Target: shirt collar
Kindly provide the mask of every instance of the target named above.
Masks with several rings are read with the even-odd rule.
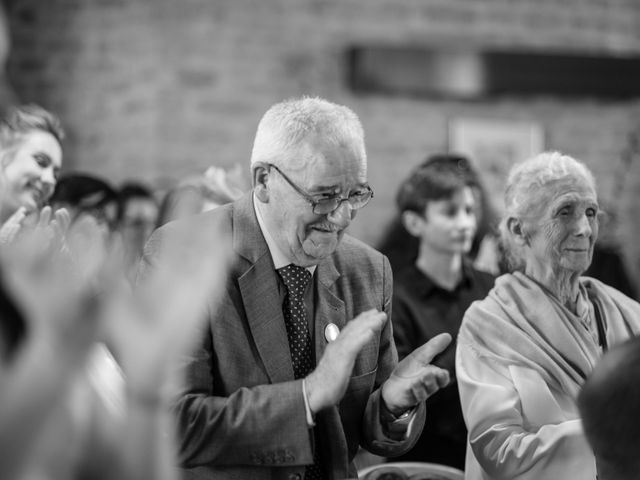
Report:
[[[414,264],[408,269],[407,274],[410,280],[409,284],[413,286],[414,290],[420,295],[427,296],[436,290],[445,291],[451,293],[455,292],[463,288],[470,288],[473,283],[473,277],[471,273],[471,267],[468,259],[463,258],[462,265],[462,276],[460,281],[453,291],[446,290],[436,284],[428,275],[423,272]]]
[[[262,215],[260,204],[257,200],[255,194],[253,196],[253,203],[259,227],[265,239],[275,268],[277,270],[290,264],[294,263],[279,247],[271,235],[267,227]],[[313,275],[317,265],[313,265],[305,268]]]

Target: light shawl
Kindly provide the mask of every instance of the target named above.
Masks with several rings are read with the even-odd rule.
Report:
[[[494,287],[484,300],[474,303],[467,311],[457,341],[476,351],[479,357],[505,365],[517,365],[533,369],[539,373],[549,386],[575,399],[581,386],[601,355],[599,347],[579,319],[537,283],[520,272],[499,276]],[[579,280],[593,301],[599,305],[609,346],[640,333],[640,305],[623,294],[595,279],[583,277]]]

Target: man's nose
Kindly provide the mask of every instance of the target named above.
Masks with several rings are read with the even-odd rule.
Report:
[[[327,219],[337,226],[341,228],[346,228],[350,223],[352,219],[352,208],[346,198],[338,206],[338,207],[327,215]]]

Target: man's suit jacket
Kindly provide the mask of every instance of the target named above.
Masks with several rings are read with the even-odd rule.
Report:
[[[197,348],[187,360],[185,388],[176,405],[178,421],[180,460],[186,479],[302,479],[305,464],[313,463],[313,435],[307,424],[301,381],[294,378],[275,267],[253,210],[252,195],[248,194],[236,202],[206,213],[167,225],[154,234],[146,247],[141,273],[158,259],[163,238],[174,229],[188,228],[195,235],[215,235],[215,229],[227,230],[232,236],[234,257],[225,292],[220,300],[209,305],[208,319]],[[377,340],[364,347],[358,357],[345,395],[339,404],[316,414],[324,461],[328,461],[331,478],[356,478],[352,460],[360,443],[374,453],[386,456],[403,453],[415,443],[424,422],[424,407],[419,408],[408,439],[392,441],[380,433],[378,388],[388,377],[398,361],[389,320]],[[373,308],[390,313],[392,282],[391,269],[385,256],[345,234],[335,254],[317,264],[314,279],[315,359],[321,358],[327,343],[324,333],[326,324],[334,323],[341,329],[359,313]]]

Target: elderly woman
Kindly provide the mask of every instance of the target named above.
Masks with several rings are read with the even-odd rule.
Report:
[[[589,266],[598,231],[598,203],[593,176],[583,163],[557,152],[546,152],[515,166],[510,174],[505,194],[505,216],[501,225],[501,236],[508,254],[512,272],[500,277],[486,299],[473,303],[465,315],[458,339],[456,366],[463,413],[469,431],[466,464],[466,479],[596,479],[596,467],[594,457],[585,440],[575,401],[581,386],[605,349],[640,332],[640,304],[598,281],[580,276]]]

